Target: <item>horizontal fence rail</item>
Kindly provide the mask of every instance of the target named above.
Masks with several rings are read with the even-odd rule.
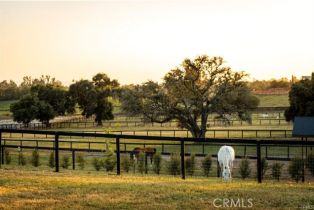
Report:
[[[206,132],[206,138],[239,138],[243,139],[252,138],[292,138],[292,129],[208,129]],[[101,131],[97,130],[93,131],[79,131],[82,133],[92,133],[96,134],[107,133],[122,135],[124,134],[129,135],[155,136],[160,136],[160,137],[164,136],[177,137],[192,137],[190,131],[183,129],[138,129],[136,130],[123,130]],[[48,138],[48,135],[43,136],[40,134],[39,136],[34,133],[34,138],[38,137],[39,138]],[[24,133],[20,133],[20,137],[24,138]],[[10,138],[13,137],[12,133],[8,133]],[[71,134],[69,137],[72,138]]]
[[[5,124],[0,124],[0,129],[45,129],[50,128],[54,129],[63,128],[80,128],[97,127],[97,123],[95,121],[91,120],[82,117],[78,119],[73,119],[60,122],[53,122],[48,125],[41,123],[30,123],[27,128],[22,124],[15,123]],[[259,126],[268,125],[288,125],[292,124],[284,119],[270,118],[266,118],[264,119],[255,119],[250,123],[240,120],[231,120],[227,122],[223,120],[215,119],[217,120],[208,120],[207,127],[223,126],[234,126],[249,125],[256,126],[261,125]],[[102,126],[107,127],[141,127],[145,126],[156,127],[177,127],[177,121],[172,121],[164,123],[147,122],[140,120],[115,120],[113,121],[105,121]]]
[[[59,150],[78,151],[84,151],[99,152],[104,150],[95,148],[91,148],[91,145],[98,144],[103,145],[106,143],[106,139],[111,139],[110,143],[116,145],[115,154],[116,152],[117,166],[117,174],[120,174],[120,153],[132,151],[126,148],[130,145],[141,145],[144,147],[160,145],[165,155],[170,152],[165,151],[165,147],[170,145],[180,147],[181,167],[181,175],[184,180],[185,176],[185,168],[184,161],[185,155],[190,154],[188,150],[192,147],[201,146],[203,151],[198,155],[206,155],[205,148],[227,144],[236,147],[242,146],[244,150],[242,154],[238,154],[237,158],[247,157],[256,161],[256,169],[258,182],[262,181],[261,161],[262,153],[266,153],[266,158],[277,160],[289,160],[294,157],[288,152],[295,147],[302,147],[302,159],[303,157],[303,147],[311,149],[314,145],[314,141],[287,140],[289,141],[262,139],[245,139],[223,138],[219,139],[215,138],[201,138],[201,139],[185,137],[176,137],[154,136],[113,134],[99,133],[77,132],[53,131],[29,130],[0,129],[0,158],[3,165],[3,156],[5,148],[36,149],[40,149],[53,150],[55,155],[55,169],[57,173],[59,170]],[[18,133],[49,136],[52,138],[48,140],[34,139],[9,139],[2,137],[8,133],[14,134]],[[275,147],[281,147],[285,149],[287,155],[276,157],[268,154],[270,148],[274,148]],[[70,137],[82,137],[101,138],[100,141],[96,141],[76,140],[72,139],[68,140],[63,140],[59,138]],[[74,147],[73,144],[87,144],[89,148]],[[51,146],[42,146],[41,143],[47,143],[51,143]],[[253,150],[254,154],[248,154],[246,150]],[[35,142],[35,145],[26,145],[26,143]],[[123,140],[130,140],[133,142],[120,142]],[[67,144],[70,146],[66,147],[62,144]],[[141,140],[146,142],[137,142]],[[267,150],[261,150],[261,148],[265,149]]]

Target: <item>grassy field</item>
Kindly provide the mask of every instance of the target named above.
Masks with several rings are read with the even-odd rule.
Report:
[[[288,95],[289,94],[283,94],[279,95],[255,95],[260,99],[260,103],[259,106],[262,107],[276,107],[289,106]],[[7,118],[11,116],[10,112],[9,111],[10,104],[16,102],[16,100],[10,100],[8,101],[0,101],[0,119],[3,118]],[[121,111],[119,107],[120,103],[116,100],[112,100],[112,101],[114,105],[114,113],[117,113]]]
[[[254,207],[249,209],[288,209],[313,208],[314,202],[314,187],[312,183],[297,184],[292,182],[278,182],[268,181],[259,185],[255,180],[248,180],[244,181],[235,179],[232,182],[226,183],[217,178],[189,178],[183,181],[179,177],[167,176],[156,176],[148,175],[144,176],[122,175],[123,176],[110,175],[99,172],[75,172],[68,170],[59,173],[37,170],[29,171],[14,169],[0,169],[0,209],[181,209],[216,209],[215,206],[222,206],[222,199],[238,201],[237,200],[243,201],[243,206],[249,206],[249,198]],[[218,209],[228,209],[219,207]]]
[[[11,114],[9,110],[10,109],[10,105],[15,102],[17,101],[15,100],[10,100],[6,101],[0,101],[0,119],[6,119],[11,117]]]
[[[289,98],[288,94],[282,94],[278,95],[255,95],[259,98],[260,102],[259,106],[262,107],[284,107],[289,106]]]

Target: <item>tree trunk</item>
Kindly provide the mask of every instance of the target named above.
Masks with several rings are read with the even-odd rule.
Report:
[[[201,129],[197,126],[198,127],[194,127],[190,129],[189,129],[191,133],[193,138],[205,138],[206,130],[202,129]]]
[[[97,124],[97,126],[102,126],[103,125],[102,120],[96,120]]]

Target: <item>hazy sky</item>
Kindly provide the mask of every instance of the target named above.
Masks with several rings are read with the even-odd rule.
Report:
[[[284,77],[308,75],[314,70],[314,0],[246,0],[168,1],[133,1],[76,2],[0,2],[0,80],[11,79],[20,82],[24,75],[35,77],[45,74],[53,76],[68,85],[73,79],[90,78],[98,72],[105,72],[111,77],[119,80],[122,84],[133,83],[140,83],[149,79],[160,80],[166,72],[178,65],[187,57],[192,58],[198,55],[205,54],[212,56],[221,56],[225,58],[226,64],[237,70],[243,70],[250,74],[251,78],[262,79]]]

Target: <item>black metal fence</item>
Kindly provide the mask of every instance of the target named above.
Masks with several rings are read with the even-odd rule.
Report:
[[[279,162],[290,161],[296,157],[306,158],[308,153],[312,152],[312,148],[314,145],[314,141],[289,140],[289,141],[278,140],[228,139],[219,139],[209,138],[199,139],[183,137],[138,136],[130,135],[124,135],[97,133],[52,131],[21,130],[9,129],[0,129],[0,159],[0,163],[4,164],[4,152],[5,148],[14,148],[27,149],[52,150],[55,154],[55,168],[57,173],[60,169],[59,164],[59,151],[67,151],[72,152],[73,168],[75,167],[75,151],[96,152],[101,152],[105,151],[105,145],[108,139],[115,145],[116,161],[117,159],[116,171],[120,175],[120,154],[130,152],[135,146],[148,147],[155,147],[161,154],[168,155],[176,152],[180,153],[181,161],[181,176],[185,180],[185,156],[189,156],[193,153],[197,156],[204,156],[210,154],[214,159],[220,146],[228,144],[234,147],[236,151],[236,166],[238,166],[241,159],[248,159],[253,167],[258,182],[262,182],[263,171],[262,160],[264,158],[271,162]],[[22,134],[41,135],[48,138],[40,139],[26,139],[10,138],[10,134]],[[303,169],[303,180],[307,173]],[[67,138],[71,136],[71,139]]]

